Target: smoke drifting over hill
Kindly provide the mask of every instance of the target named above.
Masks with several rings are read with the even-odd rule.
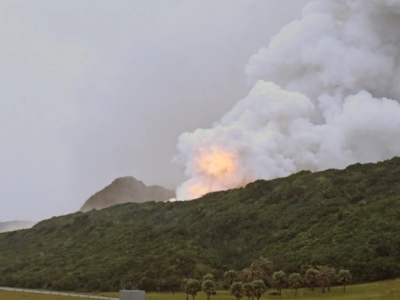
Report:
[[[287,25],[271,40],[270,44],[251,57],[246,69],[247,81],[254,86],[248,96],[237,103],[234,107],[209,129],[198,129],[194,132],[182,134],[179,138],[176,160],[185,166],[185,174],[188,179],[177,190],[177,199],[192,199],[209,192],[243,186],[256,179],[271,179],[288,175],[303,170],[319,171],[329,168],[343,168],[350,164],[358,162],[374,162],[392,157],[400,154],[400,61],[399,56],[400,28],[400,0],[321,0],[311,2],[303,9],[302,18]]]

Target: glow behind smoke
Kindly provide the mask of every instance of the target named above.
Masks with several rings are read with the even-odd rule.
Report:
[[[222,180],[229,180],[231,176],[237,172],[237,155],[232,152],[222,150],[214,145],[212,145],[208,148],[200,148],[196,156],[194,157],[192,169],[199,174],[204,174],[208,178],[212,178]],[[209,192],[213,191],[213,187],[208,185],[208,181],[204,179],[198,182],[194,182],[187,187],[187,194],[189,198],[197,198]]]
[[[210,129],[199,129],[191,133],[185,133],[180,136],[177,148],[179,153],[174,159],[185,166],[185,175],[189,178],[177,190],[178,199],[192,199],[209,192],[239,187],[257,179],[270,179],[286,176],[302,170],[320,171],[329,168],[343,168],[350,164],[358,162],[374,162],[392,157],[400,154],[400,76],[399,46],[400,42],[400,0],[320,0],[311,2],[304,8],[301,20],[292,22],[273,38],[268,48],[263,48],[251,58],[245,70],[249,83],[255,85],[248,96],[239,102]]]

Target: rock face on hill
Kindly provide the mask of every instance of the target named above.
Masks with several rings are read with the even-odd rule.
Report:
[[[17,230],[31,228],[34,224],[35,226],[35,222],[29,221],[12,221],[8,222],[0,222],[0,232],[5,232]]]
[[[165,201],[175,197],[175,192],[159,186],[146,186],[143,182],[131,177],[122,177],[116,179],[109,185],[89,198],[84,204],[80,210],[80,211],[85,212],[95,209],[99,210],[113,205],[132,202],[136,203],[140,203],[148,201]]]

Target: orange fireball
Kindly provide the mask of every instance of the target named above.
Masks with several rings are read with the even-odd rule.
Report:
[[[195,157],[192,163],[192,170],[199,175],[196,180],[189,180],[185,188],[187,198],[192,199],[200,197],[210,192],[226,189],[232,187],[232,182],[238,169],[238,156],[236,151],[229,150],[231,151],[224,150],[219,147],[213,145],[208,148],[199,148],[195,153]]]
[[[232,173],[237,169],[237,157],[236,153],[232,152],[225,151],[216,146],[211,146],[209,149],[201,148],[198,151],[198,156],[194,160],[193,166],[193,170],[197,173],[202,174],[208,176],[212,176],[216,177],[227,176]]]

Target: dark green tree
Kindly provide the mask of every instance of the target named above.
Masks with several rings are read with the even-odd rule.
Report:
[[[233,284],[231,286],[231,295],[232,295],[238,300],[243,297],[243,292],[242,288],[243,284],[242,282],[233,282]]]
[[[209,273],[203,276],[203,281],[210,280],[215,281],[214,276],[211,274]]]
[[[279,272],[274,272],[272,279],[273,284],[274,284],[277,289],[278,294],[281,295],[281,291],[283,286],[285,285],[287,281],[286,274],[282,271],[277,271]]]
[[[207,297],[207,300],[209,300],[211,295],[212,295],[215,290],[216,286],[214,281],[209,279],[207,279],[203,281],[201,286],[201,290],[206,293]]]
[[[252,282],[252,283],[254,287],[254,296],[259,300],[262,295],[267,291],[267,288],[263,280],[256,280]]]
[[[314,291],[314,286],[319,283],[318,282],[316,277],[317,273],[317,270],[313,268],[311,268],[306,271],[304,279],[305,279],[305,283],[310,287],[311,291]]]
[[[301,287],[303,283],[303,279],[301,275],[298,273],[294,273],[289,276],[289,283],[291,288],[295,290],[295,296],[297,296],[297,292],[300,287]]]
[[[194,279],[188,279],[187,283],[186,284],[188,293],[191,295],[192,295],[192,299],[195,300],[195,296],[196,296],[198,291],[200,291],[201,287],[200,282],[198,280]]]
[[[316,270],[317,270],[316,275],[317,282],[318,282],[322,289],[322,293],[325,293],[325,287],[329,284],[331,276],[331,268],[328,266],[318,266]]]
[[[254,298],[254,285],[251,283],[244,283],[242,286],[243,296],[244,294],[247,298],[249,300]]]
[[[179,277],[177,276],[169,276],[165,278],[165,280],[164,289],[172,291],[173,294],[177,291],[179,290],[180,284],[181,283]]]
[[[253,282],[253,281],[261,278],[263,274],[263,272],[257,267],[253,265],[249,268],[247,268],[242,271],[243,273],[246,277],[247,282]]]
[[[272,272],[273,268],[273,262],[267,258],[264,258],[262,255],[258,260],[254,261],[252,265],[254,265],[261,269],[262,271],[265,275],[269,275]]]
[[[328,281],[328,290],[330,293],[330,287],[332,282],[336,282],[337,280],[337,276],[335,268],[329,267],[327,268],[329,268],[328,275],[329,280]]]
[[[189,278],[184,278],[181,283],[181,288],[186,294],[186,300],[188,300],[188,297],[189,293],[187,285],[188,279]]]
[[[346,288],[346,284],[347,284],[352,281],[352,276],[349,270],[343,270],[343,269],[339,271],[337,278],[339,283],[341,283],[343,286],[343,292],[345,293]]]
[[[238,275],[236,271],[232,270],[231,270],[224,272],[224,279],[225,283],[229,286],[233,286],[231,285],[238,279]]]

